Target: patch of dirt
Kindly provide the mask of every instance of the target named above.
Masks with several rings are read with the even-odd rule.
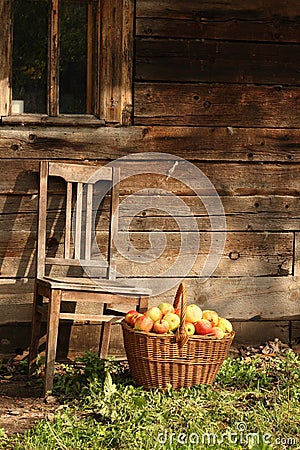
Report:
[[[50,396],[43,398],[42,393],[42,386],[39,379],[30,379],[25,375],[21,375],[17,374],[12,376],[13,375],[4,375],[0,380],[0,427],[3,428],[7,435],[18,433],[24,433],[27,429],[31,428],[39,421],[44,418],[51,419],[57,410],[62,409],[64,405],[60,405],[56,397]]]

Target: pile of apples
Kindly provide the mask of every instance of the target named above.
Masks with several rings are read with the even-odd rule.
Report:
[[[143,314],[133,310],[128,311],[125,316],[125,321],[128,325],[136,330],[147,332],[151,332],[159,334],[171,334],[176,331],[180,324],[180,308],[174,308],[172,304],[164,302],[156,306],[152,306]],[[228,320],[219,316],[217,312],[212,310],[202,310],[197,304],[189,304],[186,309],[186,317],[184,325],[185,329],[187,335],[209,335],[218,339],[222,339],[226,333],[231,333],[233,329],[231,322]]]

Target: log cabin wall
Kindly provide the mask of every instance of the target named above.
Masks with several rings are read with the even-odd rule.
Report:
[[[85,126],[18,124],[12,125],[3,121],[0,130],[0,152],[1,164],[0,193],[0,353],[6,355],[24,351],[29,341],[33,285],[37,208],[38,164],[41,159],[80,161],[85,160],[105,163],[131,153],[146,152],[164,152],[179,156],[195,164],[212,182],[221,198],[226,214],[227,239],[222,257],[214,275],[203,283],[199,281],[198,274],[210,244],[210,219],[186,187],[167,179],[143,176],[122,187],[124,196],[151,183],[171,191],[188,205],[199,226],[202,243],[195,265],[186,278],[189,302],[194,301],[204,308],[215,309],[235,322],[237,342],[257,344],[276,337],[287,343],[296,343],[300,336],[300,229],[299,225],[300,197],[300,95],[299,74],[300,45],[299,41],[300,9],[297,1],[255,0],[246,6],[237,0],[200,2],[195,0],[136,0],[133,78],[133,124],[129,126],[99,126],[92,121]],[[152,210],[135,218],[131,230],[139,249],[147,249],[149,231],[157,228],[167,232],[169,244],[159,263],[163,267],[175,257],[178,250],[178,230],[169,216]],[[64,357],[69,343],[69,355],[74,356],[86,348],[95,349],[95,336],[99,330],[95,325],[73,325],[60,335],[60,352]],[[118,257],[118,266],[136,282],[141,275],[156,278],[155,267],[146,272]],[[122,351],[120,337],[116,332],[112,347],[113,354]],[[173,298],[175,288],[153,300],[153,304]]]

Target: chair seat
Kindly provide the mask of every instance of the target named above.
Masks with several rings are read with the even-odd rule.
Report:
[[[53,278],[44,276],[43,278],[37,279],[38,284],[41,284],[52,289],[65,290],[81,291],[103,293],[107,293],[123,295],[148,295],[152,294],[150,289],[137,287],[125,284],[120,281],[104,279],[100,278],[96,280],[88,278],[63,277],[59,278]]]

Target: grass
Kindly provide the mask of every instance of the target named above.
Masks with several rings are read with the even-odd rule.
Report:
[[[50,420],[42,420],[35,427],[24,434],[7,437],[0,428],[0,448],[19,450],[89,449],[148,450],[164,449],[168,450],[187,449],[243,449],[262,450],[300,448],[299,430],[300,426],[300,359],[291,351],[282,356],[267,358],[260,356],[249,358],[226,359],[213,386],[199,385],[192,388],[175,391],[170,387],[165,393],[155,389],[148,391],[136,386],[130,378],[125,366],[115,361],[101,361],[95,354],[88,354],[72,367],[68,366],[61,367],[62,372],[56,376],[54,392],[65,406]]]

